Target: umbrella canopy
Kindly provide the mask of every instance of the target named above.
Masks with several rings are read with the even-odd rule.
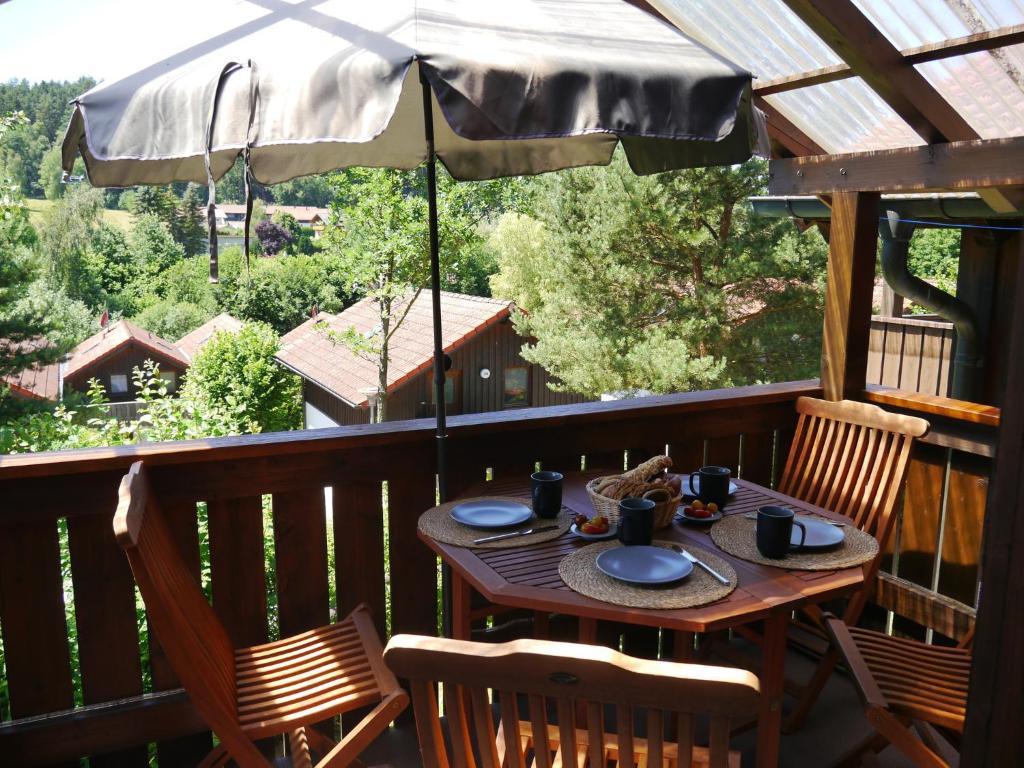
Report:
[[[347,0],[248,0],[237,23],[209,31],[208,39],[133,74],[101,84],[79,97],[63,144],[63,163],[69,172],[78,153],[83,156],[92,185],[121,186],[216,179],[226,173],[246,148],[253,177],[266,185],[352,165],[413,169],[428,159],[420,77],[430,83],[435,111],[435,153],[455,178],[465,180],[534,173],[568,167],[608,163],[620,141],[634,171],[646,174],[675,168],[736,163],[748,158],[760,135],[750,104],[750,74],[707,50],[671,26],[622,0],[392,0],[358,4]]]

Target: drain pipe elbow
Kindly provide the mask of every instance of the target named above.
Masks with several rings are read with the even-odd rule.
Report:
[[[957,349],[953,365],[952,397],[972,401],[977,399],[979,374],[983,361],[980,350],[977,316],[971,306],[910,273],[908,265],[909,244],[914,231],[914,226],[900,221],[896,212],[887,211],[887,220],[881,224],[879,230],[882,241],[881,262],[883,277],[893,290],[954,324],[957,332]]]

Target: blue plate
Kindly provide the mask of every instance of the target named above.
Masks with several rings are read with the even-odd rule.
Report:
[[[622,546],[602,552],[596,559],[596,567],[607,575],[625,582],[648,585],[672,583],[688,576],[693,571],[693,564],[682,555],[672,550],[653,546]]]
[[[844,541],[845,533],[843,528],[804,516],[800,516],[798,520],[806,526],[806,540],[802,547],[798,546],[801,538],[801,530],[794,524],[791,536],[791,548],[795,550],[813,550],[824,549],[836,546]]]
[[[524,504],[509,501],[481,499],[462,503],[457,505],[451,509],[450,516],[458,522],[467,526],[484,529],[504,528],[520,524],[530,519],[533,514],[531,508]]]

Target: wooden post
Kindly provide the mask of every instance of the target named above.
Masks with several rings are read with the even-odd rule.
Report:
[[[865,387],[879,220],[879,193],[837,192],[833,197],[821,367],[821,379],[825,399],[836,400],[859,396]]]
[[[1024,390],[1024,356],[1015,353],[1008,362],[1006,397],[1002,410],[994,476],[990,488],[985,525],[981,590],[961,765],[965,768],[1024,764],[1024,731],[1020,727],[1021,714],[1024,710],[1024,625],[1020,609],[1020,596],[1024,589],[1024,520],[1019,512],[1024,506],[1024,400],[1020,395]],[[1018,273],[1013,311],[1009,314],[1011,350],[1024,349],[1024,279]],[[1024,258],[1024,247],[1020,247],[1019,258]]]

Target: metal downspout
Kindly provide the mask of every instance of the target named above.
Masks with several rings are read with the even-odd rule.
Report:
[[[925,307],[954,324],[957,332],[956,353],[952,367],[952,382],[951,397],[962,400],[976,401],[978,396],[979,375],[983,361],[979,347],[978,320],[971,306],[910,273],[907,265],[910,241],[914,231],[914,225],[901,222],[896,211],[886,211],[887,221],[881,223],[879,229],[882,242],[881,257],[882,274],[885,280],[897,293]]]

